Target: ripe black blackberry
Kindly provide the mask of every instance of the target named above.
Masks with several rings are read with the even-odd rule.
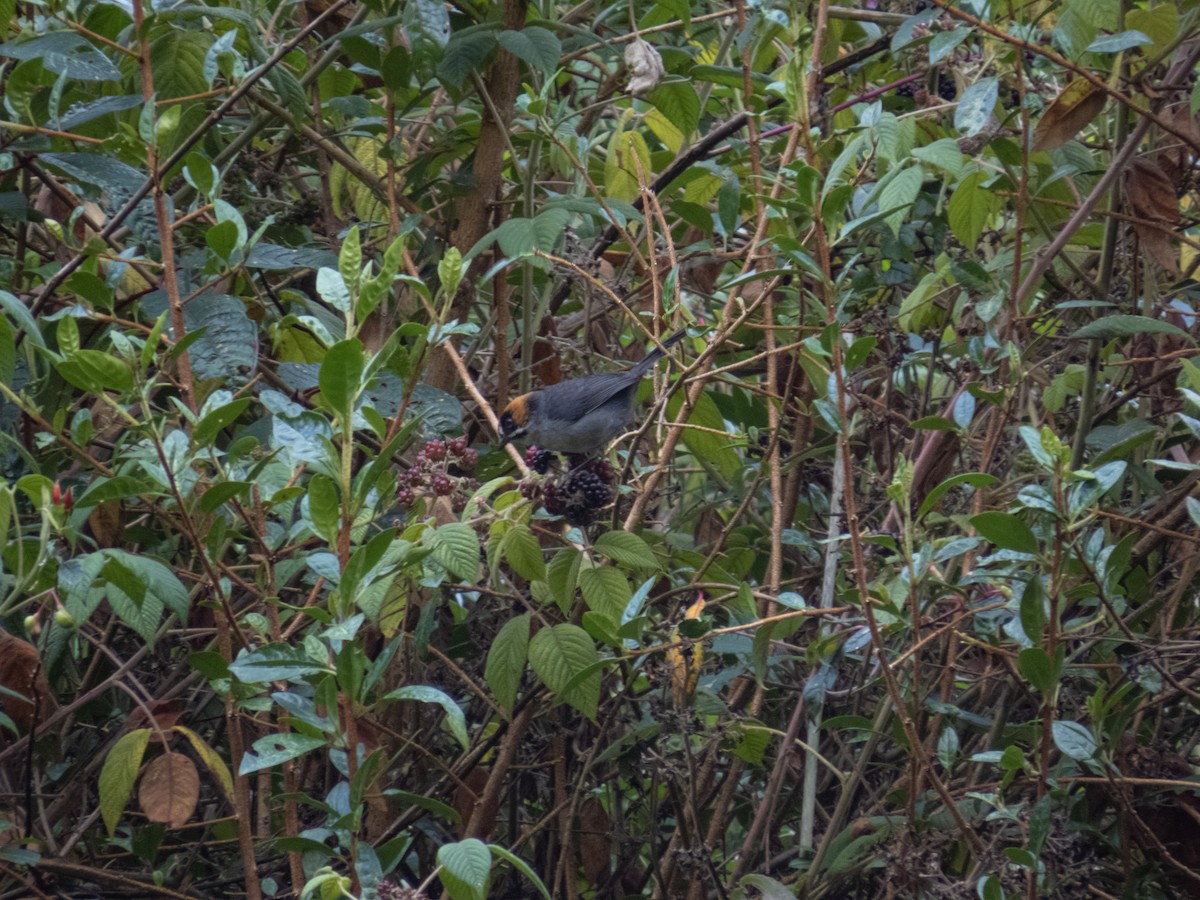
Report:
[[[526,464],[533,470],[539,474],[545,474],[548,470],[553,461],[554,455],[552,451],[539,448],[535,445],[532,445],[526,450],[525,457]]]

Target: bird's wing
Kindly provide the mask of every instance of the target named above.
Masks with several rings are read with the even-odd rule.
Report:
[[[582,416],[600,406],[625,389],[636,384],[639,378],[635,377],[631,379],[629,371],[596,375],[556,384],[544,389],[544,393],[551,396],[556,394],[569,393],[573,410],[578,410],[578,416]],[[584,384],[576,383],[583,380]]]

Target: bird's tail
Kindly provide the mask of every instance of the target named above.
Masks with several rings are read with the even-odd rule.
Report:
[[[686,329],[682,329],[663,340],[660,346],[655,347],[640,361],[631,370],[640,374],[646,371],[665,355],[665,351],[683,339],[687,334]]]

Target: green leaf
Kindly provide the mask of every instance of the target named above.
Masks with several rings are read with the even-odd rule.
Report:
[[[1056,668],[1046,652],[1041,647],[1023,648],[1018,657],[1018,669],[1034,688],[1043,694],[1050,694],[1054,689],[1057,683],[1057,673]]]
[[[1142,316],[1130,315],[1106,315],[1076,330],[1070,337],[1076,339],[1098,339],[1102,340],[1156,333],[1169,334],[1193,342],[1189,334],[1173,324],[1160,320]]]
[[[732,444],[732,436],[726,436],[727,427],[725,420],[715,402],[707,393],[701,393],[687,421],[694,428],[685,428],[683,432],[683,443],[696,460],[710,472],[718,475],[722,483],[729,484],[737,480],[741,472],[742,462]],[[668,416],[675,417],[684,402],[680,392],[676,392],[669,400],[667,406]]]
[[[1098,748],[1095,738],[1090,730],[1077,722],[1066,720],[1058,720],[1052,723],[1052,734],[1055,745],[1064,755],[1079,761],[1085,761],[1093,759]]]
[[[998,99],[999,79],[994,76],[983,78],[968,87],[963,91],[956,108],[954,120],[955,127],[968,138],[981,132],[988,124]]]
[[[296,679],[315,674],[332,674],[334,670],[328,665],[317,662],[302,649],[281,643],[273,643],[255,650],[241,653],[228,667],[228,672],[244,683],[249,684]]]
[[[953,727],[945,725],[939,738],[937,748],[938,759],[944,769],[949,771],[957,757],[959,749],[959,740],[957,732]]]
[[[226,763],[208,743],[199,735],[187,727],[180,725],[174,725],[173,730],[184,735],[191,744],[193,748],[220,785],[227,800],[231,803],[235,802],[234,793],[234,785],[232,775]]]
[[[293,732],[268,735],[254,742],[253,746],[243,756],[238,772],[239,776],[248,774],[276,766],[326,745],[326,739],[319,737],[312,737]]]
[[[931,165],[944,170],[951,175],[956,177],[960,175],[964,164],[964,156],[955,140],[950,138],[942,138],[927,145],[913,149],[912,156]]]
[[[337,489],[333,481],[328,477],[321,475],[315,475],[309,480],[307,496],[310,519],[315,533],[332,546],[336,543],[341,517],[341,512]]]
[[[388,693],[383,700],[409,700],[440,705],[446,712],[446,724],[448,729],[466,751],[470,746],[470,740],[467,732],[465,716],[458,704],[444,692],[434,687],[419,685],[408,685]]]
[[[480,70],[495,47],[497,42],[495,34],[487,30],[466,30],[454,34],[446,48],[445,52],[437,69],[438,78],[453,90],[459,90],[466,82],[472,73]]]
[[[633,533],[621,531],[611,531],[603,534],[595,542],[596,551],[623,566],[634,568],[644,568],[651,569],[659,567],[659,563],[650,547],[643,538]]]
[[[953,487],[964,484],[976,488],[984,488],[1000,482],[996,476],[983,473],[964,473],[946,479],[929,492],[923,501],[917,513],[917,520],[922,518],[937,505],[938,501]]]
[[[461,281],[463,273],[463,259],[460,251],[455,247],[449,247],[438,264],[438,274],[444,296],[450,297],[454,295]]]
[[[1035,644],[1040,643],[1046,621],[1046,600],[1040,579],[1036,575],[1026,581],[1020,603],[1020,620],[1022,628],[1027,638]]]
[[[453,900],[486,900],[490,881],[491,867],[491,853],[483,842],[473,837],[457,843],[446,844],[439,848],[436,859],[440,867],[439,876],[444,888]]]
[[[929,45],[929,60],[931,66],[935,66],[952,52],[971,32],[970,28],[959,26],[950,31],[944,31],[935,33]]]
[[[36,346],[45,348],[45,343],[35,321],[24,304],[15,295],[0,289],[0,308],[14,319],[18,328],[22,330]]]
[[[361,239],[359,229],[353,226],[348,229],[339,253],[338,264],[338,271],[351,295],[356,295],[362,273],[362,260]]]
[[[952,194],[947,206],[948,221],[955,236],[964,246],[975,246],[981,233],[999,209],[999,198],[991,191],[987,190],[982,186],[988,177],[984,172],[974,172],[962,180]]]
[[[564,623],[548,628],[543,628],[533,637],[529,647],[529,660],[535,672],[557,698],[579,710],[590,719],[595,720],[599,700],[601,681],[599,671],[583,675],[600,661],[592,640],[581,627],[572,624]]]
[[[198,446],[208,446],[215,438],[218,433],[238,419],[251,403],[253,398],[243,397],[222,405],[205,414],[197,424],[193,434],[193,439]]]
[[[504,624],[493,640],[488,652],[484,674],[485,681],[502,708],[511,712],[528,658],[529,636],[531,617],[527,612],[510,620]]]
[[[340,342],[329,348],[321,364],[318,379],[322,399],[326,406],[338,415],[347,430],[360,392],[362,375],[365,363],[362,345],[356,338]]]
[[[471,527],[462,523],[449,523],[423,535],[423,540],[431,549],[431,557],[458,578],[469,581],[476,579],[480,563],[480,547],[477,535]]]
[[[562,50],[561,43],[553,33],[543,27],[532,26],[519,30],[504,30],[497,35],[497,40],[500,45],[532,68],[540,70],[543,74],[550,75],[557,69]]]
[[[700,101],[695,89],[689,81],[664,81],[645,96],[681,134],[686,140],[698,128],[700,113]]]
[[[318,294],[335,309],[344,314],[349,314],[351,301],[349,288],[341,273],[335,269],[327,267],[322,267],[317,271],[316,286]]]
[[[883,221],[891,228],[894,235],[898,235],[900,228],[909,212],[919,193],[924,177],[923,170],[918,166],[908,166],[901,170],[882,187],[878,199],[879,209],[889,211]]]
[[[1129,29],[1133,29],[1144,34],[1152,45],[1146,54],[1153,55],[1165,52],[1180,33],[1180,9],[1176,3],[1160,2],[1146,8],[1137,7],[1129,9],[1126,18],[1126,24]]]
[[[516,574],[529,581],[545,579],[546,567],[542,549],[537,539],[526,525],[513,525],[504,535],[501,541],[501,553]]]
[[[118,740],[109,751],[99,777],[99,804],[110,838],[114,835],[118,822],[132,792],[151,733],[147,727],[128,732]]]
[[[650,152],[645,140],[639,132],[618,127],[613,133],[608,145],[604,171],[604,189],[607,196],[630,203],[640,195],[640,183],[650,184],[654,176]]]
[[[605,617],[615,624],[620,623],[622,615],[632,597],[632,590],[626,576],[621,572],[609,566],[582,569],[579,575],[580,587],[589,609]]]
[[[1152,44],[1153,42],[1146,34],[1136,30],[1129,30],[1115,34],[1102,36],[1091,43],[1087,48],[1087,52],[1104,53],[1118,53],[1136,46]]]
[[[1038,549],[1037,541],[1031,529],[1022,520],[1011,514],[995,511],[978,514],[970,519],[971,525],[984,537],[999,547],[1024,553],[1035,554]]]
[[[576,548],[568,547],[559,551],[551,560],[547,568],[547,582],[554,601],[565,615],[569,614],[574,602],[582,561],[582,553]]]
[[[105,352],[96,350],[84,349],[71,354],[63,361],[57,363],[55,367],[59,374],[72,385],[90,393],[100,394],[110,390],[122,393],[132,389],[133,383],[132,371],[124,361]]]
[[[77,498],[75,504],[77,508],[88,508],[110,501],[139,495],[144,492],[149,495],[153,494],[153,490],[148,490],[151,486],[140,479],[125,474],[111,477],[100,476]]]

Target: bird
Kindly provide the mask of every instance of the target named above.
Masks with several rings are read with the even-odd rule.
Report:
[[[680,330],[664,340],[637,363],[625,371],[592,375],[571,379],[516,397],[507,404],[500,418],[500,446],[521,438],[542,449],[561,453],[589,455],[600,450],[611,440],[622,433],[633,419],[637,386],[645,374],[665,355],[665,351],[686,336],[686,330]]]

